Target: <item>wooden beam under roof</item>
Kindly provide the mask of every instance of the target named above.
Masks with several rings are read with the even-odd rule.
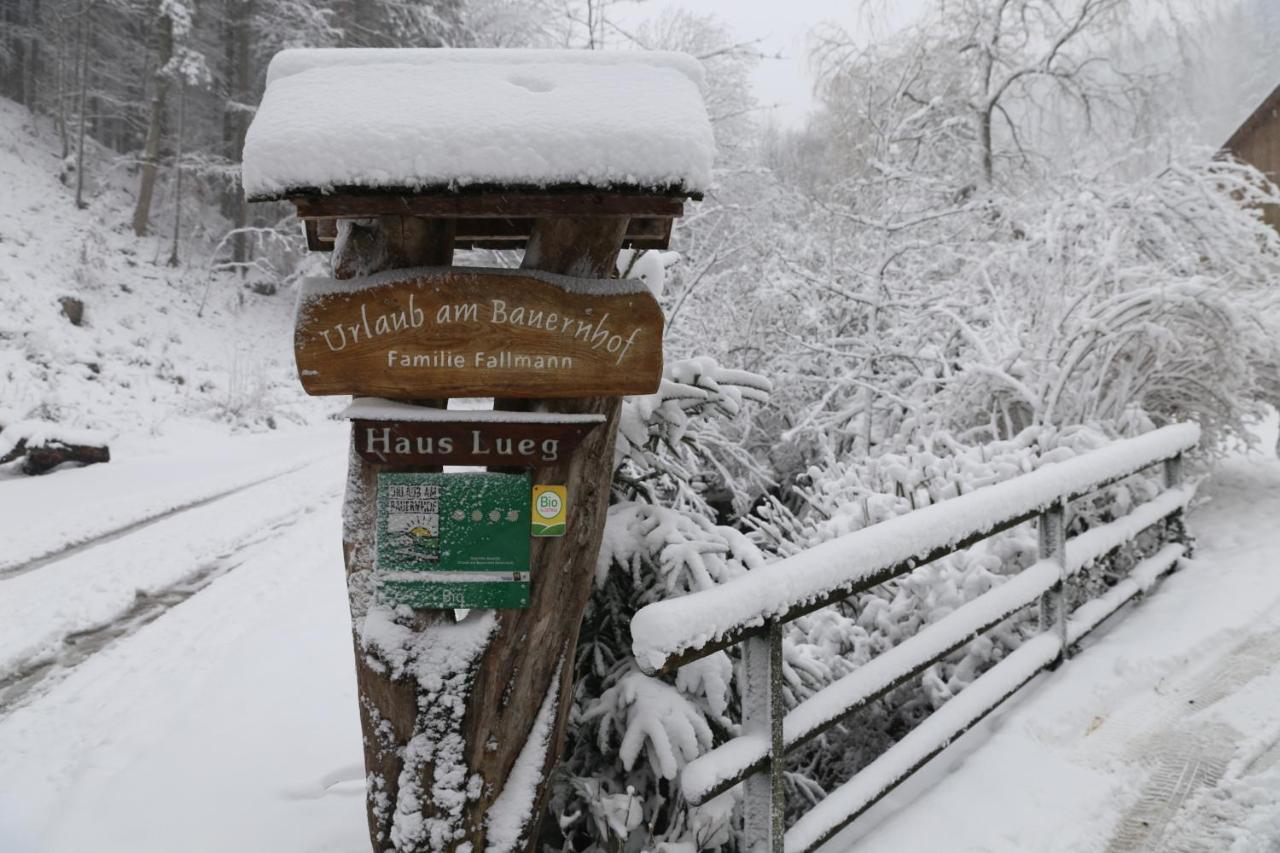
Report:
[[[461,218],[456,221],[455,249],[523,249],[534,227],[535,219],[497,218],[493,219]],[[623,242],[623,248],[642,249],[667,249],[670,243],[673,219],[664,217],[637,217],[629,219]],[[333,218],[309,218],[303,220],[309,251],[332,252],[336,238],[338,220]]]
[[[518,192],[495,192],[475,194],[435,194],[349,193],[322,195],[303,194],[290,196],[300,218],[308,219],[369,217],[389,215],[418,216],[432,218],[512,218],[625,216],[630,217],[676,217],[683,214],[684,197],[668,195],[618,195],[599,191],[590,193],[563,193],[529,194]]]

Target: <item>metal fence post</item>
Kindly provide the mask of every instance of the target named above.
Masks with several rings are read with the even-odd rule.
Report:
[[[1164,480],[1166,488],[1173,488],[1181,484],[1182,476],[1183,458],[1180,452],[1164,460]]]
[[[1056,668],[1069,654],[1067,640],[1067,586],[1065,560],[1065,503],[1059,500],[1041,514],[1038,521],[1039,547],[1040,560],[1052,560],[1059,568],[1059,580],[1039,600],[1039,628],[1041,632],[1054,631],[1060,640],[1060,649],[1052,668]]]
[[[1184,514],[1181,509],[1165,518],[1164,532],[1166,541],[1183,543],[1186,547],[1184,557],[1191,557],[1191,540],[1186,531]],[[1181,485],[1183,477],[1183,454],[1180,452],[1164,461],[1164,485],[1166,489],[1171,489]]]
[[[785,713],[782,686],[782,624],[772,622],[767,631],[744,641],[745,688],[743,698],[743,734],[763,734],[769,738],[771,745],[768,771],[755,774],[746,779],[744,785],[743,822],[745,846],[748,853],[783,853],[785,798],[783,779],[785,752],[783,725]]]

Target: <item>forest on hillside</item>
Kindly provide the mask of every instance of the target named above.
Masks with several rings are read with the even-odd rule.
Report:
[[[545,829],[548,850],[687,850],[730,846],[731,797],[691,808],[676,794],[678,768],[725,736],[739,717],[733,662],[722,651],[666,680],[643,675],[630,654],[629,617],[640,605],[724,581],[776,557],[1169,422],[1197,420],[1208,452],[1250,440],[1248,427],[1280,393],[1280,237],[1257,215],[1280,191],[1253,167],[1219,155],[1217,145],[1280,80],[1280,10],[1263,0],[1242,0],[1166,13],[1123,0],[934,0],[914,23],[888,33],[825,24],[811,39],[818,105],[801,128],[775,127],[751,96],[749,76],[761,53],[715,19],[671,11],[625,27],[606,0],[3,0],[0,21],[0,93],[54,124],[61,146],[61,178],[87,208],[107,175],[134,187],[132,217],[111,226],[172,236],[171,258],[202,256],[231,283],[287,298],[298,278],[319,270],[286,206],[246,206],[239,182],[240,152],[273,54],[289,46],[538,47],[681,50],[703,60],[719,154],[714,189],[678,223],[670,252],[623,256],[620,272],[646,276],[666,309],[667,382],[657,395],[629,399],[624,407],[610,519],[595,596],[579,644],[576,711]],[[785,650],[788,700],[794,703],[1031,563],[1035,538],[1023,529],[790,625]],[[816,741],[788,775],[796,809],[862,765],[1030,635],[1025,613]],[[1154,492],[1139,481],[1103,494],[1073,520],[1079,530]],[[1088,583],[1104,587],[1116,566],[1097,566]]]

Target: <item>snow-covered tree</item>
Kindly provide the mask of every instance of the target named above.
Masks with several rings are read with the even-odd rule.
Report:
[[[775,228],[752,299],[727,301],[724,339],[747,327],[765,355],[751,366],[780,382],[773,410],[802,457],[883,452],[936,429],[951,429],[964,442],[1008,438],[1029,424],[1120,423],[1126,408],[1136,407],[1159,419],[1195,417],[1225,434],[1242,435],[1258,388],[1272,382],[1275,362],[1267,320],[1268,286],[1280,273],[1275,237],[1256,216],[1256,205],[1275,200],[1275,189],[1250,168],[1215,161],[1210,150],[1170,145],[1171,126],[1149,147],[1108,135],[1118,124],[1077,125],[1069,157],[1058,142],[1042,144],[1045,115],[1085,109],[1099,117],[1116,104],[1149,101],[1160,89],[1155,76],[1126,68],[1113,57],[1106,20],[1124,8],[1114,3],[1047,4],[1028,2],[940,2],[917,25],[870,49],[824,47],[828,67],[822,112],[801,137],[779,144],[771,154],[789,227]]]

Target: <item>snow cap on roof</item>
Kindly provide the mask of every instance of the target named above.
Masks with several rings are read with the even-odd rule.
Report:
[[[246,138],[243,159],[244,191],[253,200],[341,188],[426,190],[471,185],[621,187],[699,193],[708,188],[715,143],[702,97],[703,67],[690,56],[671,52],[454,49],[288,49],[276,55],[269,66],[267,89]]]

